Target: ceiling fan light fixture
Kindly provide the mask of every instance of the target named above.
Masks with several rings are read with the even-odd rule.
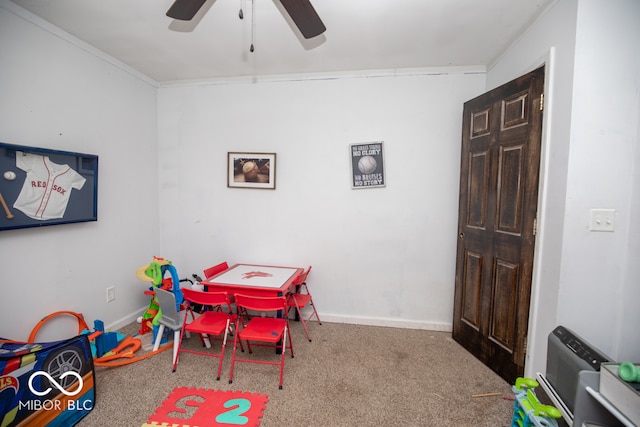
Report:
[[[310,1],[311,0],[280,0],[280,2],[302,34],[305,39],[309,39],[318,36],[326,31],[326,27],[318,15]]]
[[[253,53],[255,49],[254,46],[254,42],[255,22],[255,0],[251,0],[252,14],[251,21],[252,19],[251,26],[251,39],[250,52]]]
[[[320,18],[309,0],[279,0],[281,4],[301,33],[306,40],[317,36],[326,31],[326,27]],[[166,15],[174,19],[183,20],[192,20],[207,0],[175,0]],[[244,19],[244,14],[241,1],[241,6],[238,14],[240,19]],[[252,10],[253,8],[253,0],[252,1]]]
[[[165,15],[174,19],[183,20],[188,21],[193,19],[194,17],[204,4],[207,0],[176,0],[170,8]]]

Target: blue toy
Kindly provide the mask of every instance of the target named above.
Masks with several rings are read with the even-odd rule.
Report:
[[[104,328],[104,322],[97,319],[94,322],[94,332],[102,332],[99,334],[94,334],[95,338],[91,342],[91,347],[93,358],[100,358],[118,346],[119,343],[127,337],[119,332],[106,332]],[[86,329],[81,333],[91,335],[92,333],[90,330]]]

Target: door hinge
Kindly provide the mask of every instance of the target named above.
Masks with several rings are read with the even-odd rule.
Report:
[[[524,339],[523,350],[523,352],[526,356],[527,350],[528,340],[528,336],[525,336]]]
[[[534,218],[533,223],[533,236],[536,236],[537,234],[537,218]]]
[[[541,93],[540,98],[540,111],[543,111],[544,109],[544,93]]]

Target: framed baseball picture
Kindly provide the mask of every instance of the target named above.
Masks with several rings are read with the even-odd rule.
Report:
[[[0,230],[5,230],[92,221],[97,221],[98,156],[94,155],[2,143],[0,141]]]
[[[227,167],[227,186],[231,188],[243,188],[272,189],[276,189],[276,153],[228,152]]]
[[[355,189],[385,187],[383,142],[372,142],[370,143],[360,143],[350,145],[350,151],[352,175],[352,188]]]

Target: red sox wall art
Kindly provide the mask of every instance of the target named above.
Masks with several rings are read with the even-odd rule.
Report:
[[[0,143],[0,168],[2,179],[0,179],[0,202],[5,213],[5,217],[0,216],[0,230],[6,229],[30,227],[97,220],[97,174],[98,156]]]

